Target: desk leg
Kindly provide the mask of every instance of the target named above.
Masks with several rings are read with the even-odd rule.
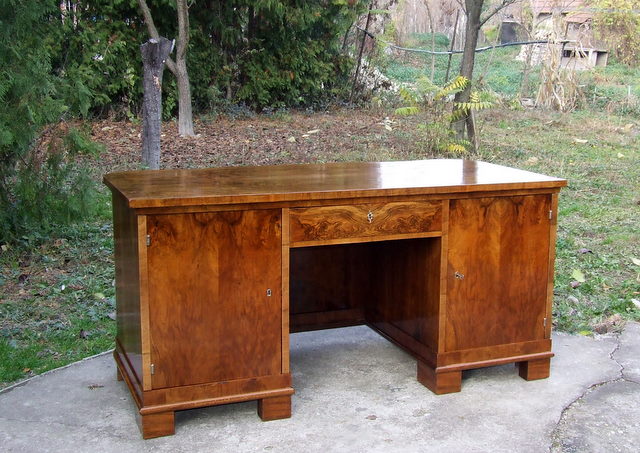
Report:
[[[267,398],[258,400],[258,415],[263,421],[267,421],[279,419],[290,418],[291,416],[291,396],[281,396],[277,397]]]
[[[456,371],[444,373],[436,373],[434,369],[420,361],[417,361],[417,378],[419,382],[436,394],[442,394],[460,392],[461,390],[461,383],[462,371]]]
[[[548,378],[550,374],[550,358],[543,359],[533,360],[518,363],[520,377],[526,380],[532,380]]]
[[[140,425],[143,438],[147,439],[171,435],[175,434],[175,422],[174,411],[168,411],[159,413],[140,415]]]

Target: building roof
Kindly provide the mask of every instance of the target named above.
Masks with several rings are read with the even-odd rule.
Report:
[[[560,10],[561,14],[565,15],[565,20],[569,22],[582,23],[593,18],[593,13],[589,11],[588,6],[584,0],[531,0],[532,10],[538,14],[551,14],[556,8]]]

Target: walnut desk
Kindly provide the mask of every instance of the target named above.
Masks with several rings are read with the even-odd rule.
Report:
[[[550,334],[558,193],[565,180],[482,162],[462,160],[406,161],[122,172],[109,174],[103,178],[113,194],[117,313],[116,359],[119,379],[124,379],[139,409],[142,434],[146,438],[173,434],[175,410],[257,399],[259,416],[264,420],[290,417],[292,388],[289,359],[289,332],[366,324],[417,358],[417,379],[436,394],[461,391],[461,370],[517,362],[520,376],[528,380],[548,377],[552,354]]]

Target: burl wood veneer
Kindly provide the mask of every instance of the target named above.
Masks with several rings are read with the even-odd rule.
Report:
[[[259,416],[264,420],[290,417],[292,388],[289,359],[289,333],[297,331],[366,324],[416,357],[418,380],[437,394],[460,391],[463,370],[506,363],[516,363],[524,380],[548,377],[551,354],[551,310],[557,203],[558,193],[565,180],[481,162],[461,160],[436,160],[407,162],[355,163],[126,172],[108,174],[104,180],[113,192],[117,312],[116,360],[119,379],[124,379],[138,407],[141,432],[145,438],[174,434],[174,411],[256,399]]]

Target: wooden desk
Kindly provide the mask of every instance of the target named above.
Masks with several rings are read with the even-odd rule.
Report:
[[[257,399],[260,418],[267,420],[290,417],[292,388],[289,360],[289,332],[361,324],[366,324],[417,357],[417,379],[436,394],[461,391],[461,370],[515,362],[525,380],[548,377],[551,354],[551,312],[558,193],[565,180],[481,162],[461,160],[275,166],[111,173],[103,178],[113,194],[118,329],[115,354],[120,380],[124,378],[139,409],[142,434],[146,438],[173,434],[175,410]]]

